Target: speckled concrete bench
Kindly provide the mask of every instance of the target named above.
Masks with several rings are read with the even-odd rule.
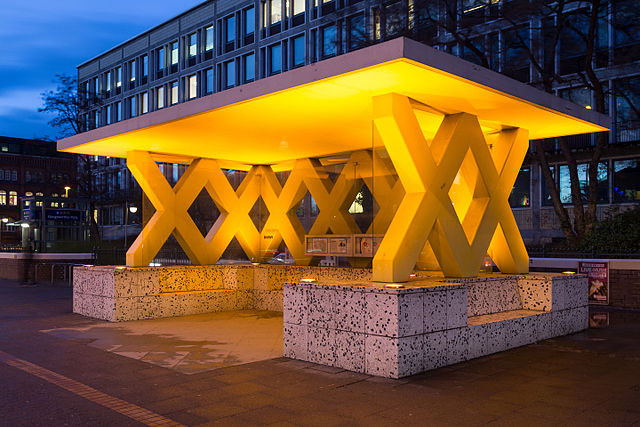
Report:
[[[282,311],[282,284],[287,281],[295,281],[305,278],[314,278],[318,280],[370,280],[372,270],[357,268],[331,268],[282,265],[212,265],[208,266],[174,266],[135,268],[113,266],[83,266],[74,268],[73,303],[74,313],[109,321],[124,321],[197,314],[222,311],[254,309]]]
[[[436,278],[418,277],[401,289],[390,289],[372,282],[350,283],[331,282],[313,283],[285,283],[284,288],[284,353],[287,357],[384,377],[399,378],[550,338],[584,330],[588,325],[586,276],[566,276],[554,274],[532,274],[520,276],[495,275],[476,279],[442,281]]]

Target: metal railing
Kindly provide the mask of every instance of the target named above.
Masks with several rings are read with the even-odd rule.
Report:
[[[640,252],[610,252],[600,251],[596,248],[592,248],[591,250],[578,250],[575,248],[560,247],[554,246],[548,247],[545,245],[540,246],[531,246],[526,248],[530,257],[539,258],[574,258],[597,259],[640,259]]]

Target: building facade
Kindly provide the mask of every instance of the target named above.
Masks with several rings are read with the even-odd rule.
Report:
[[[589,109],[595,103],[594,94],[583,79],[584,42],[565,32],[558,39],[554,49],[549,47],[551,35],[560,20],[559,16],[528,13],[532,4],[527,0],[461,0],[456,3],[418,0],[375,1],[337,0],[217,0],[205,2],[78,66],[79,96],[86,98],[88,107],[81,114],[82,129],[89,130],[166,108],[306,65],[402,35],[412,38],[525,82],[542,86],[540,63],[549,64],[558,76],[548,89]],[[595,73],[606,88],[606,112],[611,118],[611,130],[598,172],[598,216],[602,218],[612,211],[636,205],[640,200],[640,117],[640,26],[632,13],[634,1],[603,2],[597,14],[597,59],[594,63]],[[562,236],[532,145],[532,151],[516,182],[510,202],[526,242],[530,244],[546,243]],[[96,159],[94,178],[102,194],[97,216],[104,236],[116,238],[126,220],[128,204],[140,194],[122,159]],[[556,141],[544,143],[562,202],[572,211],[568,168]],[[578,168],[581,189],[587,186],[587,164],[595,143],[595,135],[580,135],[569,139]],[[309,224],[318,211],[312,198],[306,197],[298,212],[303,224]],[[170,183],[177,182],[185,166],[167,163],[160,167]],[[367,213],[358,204],[368,196],[361,193],[349,212],[355,215]],[[586,26],[587,22],[577,21],[571,25]],[[576,1],[576,8],[589,8]]]
[[[0,202],[1,234],[2,248],[7,249],[22,248],[22,231],[20,226],[12,226],[8,224],[20,223],[23,218],[23,209],[28,208],[33,198],[38,198],[39,203],[43,203],[42,198],[51,198],[49,203],[56,203],[57,207],[72,192],[76,190],[76,156],[56,151],[56,142],[34,140],[6,137],[0,137]]]

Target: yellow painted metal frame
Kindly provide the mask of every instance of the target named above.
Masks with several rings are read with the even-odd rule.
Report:
[[[476,116],[467,113],[443,114],[442,122],[432,141],[425,138],[415,113],[415,104],[407,97],[394,93],[373,98],[374,136],[386,149],[390,159],[382,158],[377,151],[364,150],[353,152],[336,181],[332,182],[326,169],[317,159],[300,159],[295,162],[283,187],[271,166],[253,166],[237,190],[232,188],[216,160],[195,159],[174,188],[168,184],[149,152],[129,151],[127,158],[129,168],[156,209],[154,215],[127,253],[127,264],[131,266],[148,266],[172,232],[194,264],[214,264],[235,236],[251,261],[264,261],[284,242],[298,264],[307,265],[312,261],[304,252],[304,230],[296,215],[295,211],[308,190],[316,202],[320,212],[309,234],[353,234],[361,232],[347,210],[363,184],[368,186],[380,208],[367,232],[387,232],[373,261],[373,279],[382,282],[406,281],[416,264],[439,266],[446,276],[465,277],[477,275],[483,258],[488,251],[502,272],[509,273],[524,273],[528,271],[528,256],[509,205],[508,197],[528,148],[528,131],[521,129],[503,129],[485,136]],[[204,187],[222,214],[204,238],[186,211]],[[270,213],[261,232],[248,215],[260,196]]]

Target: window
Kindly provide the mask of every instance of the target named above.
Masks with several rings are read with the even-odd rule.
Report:
[[[293,67],[301,66],[305,64],[305,39],[304,35],[293,38],[292,47],[293,50],[292,55],[292,63]]]
[[[171,86],[170,101],[171,105],[178,103],[178,83],[177,81],[173,81],[172,83],[171,81]]]
[[[117,67],[115,71],[115,79],[116,77],[115,84],[116,88],[118,93],[119,93],[119,91],[122,86],[122,67]]]
[[[111,72],[107,72],[106,75],[106,87],[107,97],[112,88],[112,79]]]
[[[115,104],[116,116],[116,122],[121,121],[122,119],[122,102],[118,102]]]
[[[270,12],[269,10],[270,17],[270,21],[271,25],[276,24],[280,22],[282,17],[282,4],[281,0],[271,0],[270,3]]]
[[[156,108],[159,109],[164,108],[165,104],[165,94],[164,87],[161,86],[156,89]]]
[[[307,0],[291,0],[293,4],[292,5],[292,12],[293,16],[296,16],[305,12],[305,1]]]
[[[135,82],[136,78],[136,64],[135,60],[129,62],[129,78],[130,82]]]
[[[148,112],[149,106],[149,97],[148,92],[144,92],[143,94],[142,92],[141,103],[141,114],[145,114]]]
[[[11,174],[11,179],[13,182],[17,182],[18,180],[18,174],[16,170],[13,170]]]
[[[0,205],[5,206],[7,203],[7,194],[5,190],[0,190]]]
[[[99,96],[100,92],[100,81],[99,77],[97,77],[93,79],[94,93],[95,96]]]
[[[213,50],[214,44],[214,27],[212,26],[207,26],[204,31],[205,35],[205,52],[209,52],[209,51]],[[211,58],[206,58],[209,59]]]
[[[85,81],[87,82],[83,82],[82,86],[82,90],[84,98],[87,100],[89,99],[90,95],[90,86],[89,81]]]
[[[331,25],[321,29],[322,41],[322,57],[324,58],[336,55],[337,52],[336,47],[336,25]]]
[[[146,84],[147,82],[149,68],[148,67],[148,57],[149,56],[145,55],[142,58],[142,73],[141,84]]]
[[[197,33],[194,32],[188,36],[189,44],[189,56],[194,58],[197,54]]]
[[[188,99],[193,99],[197,97],[197,77],[195,74],[188,77]]]
[[[95,110],[93,113],[93,119],[94,123],[93,124],[95,128],[98,128],[100,125],[100,119],[99,121],[100,114],[99,110]]]
[[[255,54],[252,53],[244,56],[244,82],[250,82],[255,80]]]
[[[509,203],[512,208],[523,207],[529,207],[531,198],[530,195],[530,178],[531,176],[529,168],[522,168],[517,177],[516,181],[509,197]]]
[[[136,100],[135,96],[133,96],[129,98],[129,117],[132,118],[136,116]]]
[[[270,75],[276,74],[282,72],[282,53],[281,44],[278,43],[269,47],[269,59],[270,63],[269,70]]]
[[[106,124],[109,125],[112,123],[112,105],[107,105],[106,110]]]
[[[640,158],[634,158],[636,159],[614,160],[613,163],[613,196],[614,202],[635,202],[640,201]]]
[[[212,68],[210,68],[205,71],[206,80],[205,87],[205,92],[206,94],[210,94],[214,92],[214,73]]]
[[[170,48],[170,63],[172,67],[172,73],[173,71],[174,66],[177,66],[179,58],[179,46],[178,41],[175,41],[171,43]]]
[[[157,77],[161,77],[163,76],[163,72],[165,65],[165,59],[164,48],[159,48],[157,51],[156,59],[156,63]]]
[[[235,61],[231,60],[233,61],[229,61],[224,64],[225,76],[224,86],[225,88],[229,88],[235,86]]]
[[[5,170],[0,169],[0,181],[3,181],[5,176],[4,171]]]
[[[32,182],[31,181],[31,173],[30,171],[26,171],[25,174],[25,181],[28,183]]]
[[[12,206],[17,206],[18,204],[18,199],[17,192],[15,191],[10,191],[9,194],[9,205]]]
[[[224,38],[225,42],[224,51],[228,52],[234,49],[235,35],[235,16],[229,16],[224,21]]]
[[[367,41],[367,35],[365,31],[365,21],[364,14],[360,14],[352,16],[348,20],[348,31],[349,36],[348,45],[350,50],[356,49],[361,47],[365,45]]]
[[[251,41],[247,40],[247,36],[253,36],[254,32],[255,24],[255,11],[253,7],[245,9],[243,13],[244,17],[244,28],[245,44],[253,42],[253,37],[251,37]]]
[[[560,199],[563,204],[572,204],[571,183],[568,165],[561,165],[559,168],[559,183]],[[598,182],[597,189],[597,202],[608,202],[608,172],[607,164],[603,162],[598,165],[598,169],[597,178]],[[589,165],[587,163],[577,164],[577,170],[581,194],[583,201],[586,201],[588,197],[588,169]]]

